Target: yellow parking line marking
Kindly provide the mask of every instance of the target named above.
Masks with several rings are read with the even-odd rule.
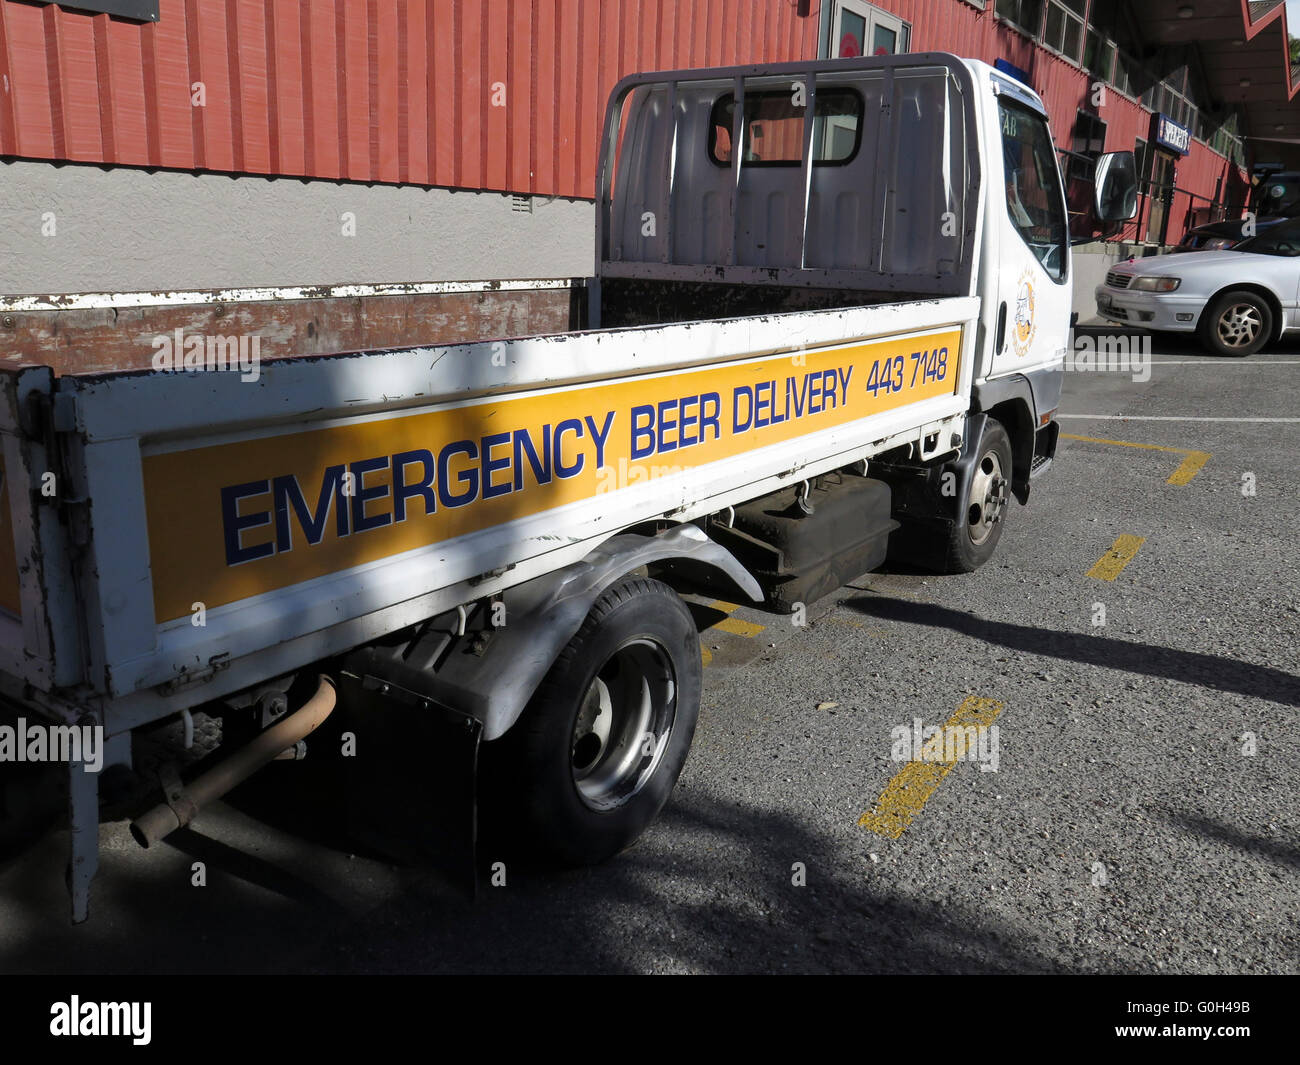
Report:
[[[1210,453],[1198,451],[1188,452],[1181,464],[1167,480],[1167,483],[1174,485],[1186,485],[1205,464],[1207,460],[1211,457]]]
[[[701,644],[702,663],[705,668],[711,665],[713,658],[711,650],[707,647]]]
[[[1120,441],[1103,438],[1098,438],[1062,433],[1060,438],[1117,446],[1131,447],[1140,449],[1153,450],[1186,454],[1188,450],[1169,446]]]
[[[856,824],[886,838],[897,839],[921,812],[944,778],[956,766],[956,761],[910,761],[891,779],[872,810],[862,814]],[[987,729],[1004,709],[1003,703],[989,698],[968,696],[945,724],[945,728],[961,728],[974,727],[979,730]]]
[[[765,630],[765,626],[735,618],[727,617],[708,627],[709,630],[717,630],[749,638]],[[708,604],[709,608],[722,612],[729,615],[739,608],[738,604],[720,600],[715,600]]]
[[[749,638],[765,630],[765,626],[730,617],[727,617],[709,628]]]
[[[1139,443],[1061,433],[1061,438],[1093,443],[1180,454],[1186,457],[1181,464],[1167,480],[1168,484],[1179,486],[1187,485],[1212,456],[1209,452],[1168,446]]]
[[[1134,557],[1145,541],[1145,537],[1123,534],[1116,539],[1108,552],[1101,557],[1087,573],[1087,576],[1107,581],[1114,581],[1119,574]]]

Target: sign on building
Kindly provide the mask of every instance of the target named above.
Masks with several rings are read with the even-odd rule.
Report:
[[[1190,149],[1191,137],[1191,130],[1177,123],[1162,112],[1154,116],[1155,130],[1153,139],[1158,145],[1181,155],[1187,155]]]

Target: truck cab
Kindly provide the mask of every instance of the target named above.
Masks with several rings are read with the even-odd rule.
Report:
[[[1027,500],[1031,478],[1051,463],[1071,310],[1071,230],[1065,192],[1043,102],[1031,88],[984,63],[939,52],[791,64],[634,75],[615,88],[608,108],[598,191],[597,284],[592,295],[593,324],[612,325],[806,307],[867,306],[959,296],[980,300],[971,412],[998,418],[1012,438],[1013,468],[1005,472],[1017,499]],[[1099,182],[1086,209],[1096,225],[1132,216],[1136,209],[1136,176],[1131,153],[1111,153],[1098,160]]]

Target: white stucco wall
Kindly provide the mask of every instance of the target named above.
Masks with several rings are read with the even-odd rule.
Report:
[[[1094,291],[1104,280],[1107,271],[1117,262],[1127,258],[1135,251],[1130,245],[1095,243],[1077,247],[1072,250],[1072,285],[1073,309],[1078,315],[1079,323],[1087,323],[1098,316]]]
[[[512,198],[496,193],[453,192],[449,190],[138,170],[16,161],[0,164],[0,294],[102,291],[152,291],[267,286],[584,276],[594,272],[594,204],[584,201],[532,199],[533,213],[512,212]],[[355,214],[355,235],[343,236],[345,211]]]

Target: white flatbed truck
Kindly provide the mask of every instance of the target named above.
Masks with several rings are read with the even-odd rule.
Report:
[[[1052,458],[1070,312],[1068,209],[1043,106],[1032,90],[981,63],[938,53],[636,75],[618,84],[608,106],[598,179],[596,276],[587,283],[588,329],[558,334],[266,361],[252,383],[238,373],[141,371],[61,375],[42,365],[0,374],[0,694],[7,710],[50,725],[102,728],[107,768],[66,765],[73,920],[85,920],[97,857],[101,776],[132,767],[133,737],[196,713],[243,723],[250,739],[194,780],[170,773],[131,827],[148,847],[273,758],[302,754],[302,739],[332,714],[351,732],[356,755],[336,757],[359,830],[400,856],[474,858],[479,802],[509,807],[511,826],[541,855],[570,862],[598,861],[626,847],[659,813],[684,763],[696,720],[703,674],[696,625],[676,589],[717,587],[787,612],[902,552],[942,571],[974,570],[996,547],[1011,495],[1023,503]],[[1095,211],[1102,222],[1132,213],[1132,159],[1120,153],[1099,160]]]

